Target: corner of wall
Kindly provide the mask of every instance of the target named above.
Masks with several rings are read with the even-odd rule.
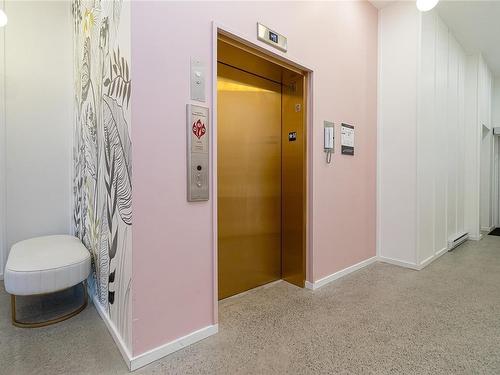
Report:
[[[382,79],[381,68],[381,43],[382,45],[381,36],[381,9],[378,10],[377,37],[377,121],[376,128],[377,126],[376,163],[376,241],[376,256],[380,258],[381,252],[381,228],[380,224],[381,220],[381,209],[382,205],[381,186],[382,176],[381,153],[381,149],[383,133],[383,125],[381,119],[381,110],[382,106],[381,101],[380,88]]]
[[[116,326],[110,318],[104,308],[100,303],[96,295],[92,293],[90,294],[93,303],[99,315],[104,322],[108,330],[119,350],[129,370],[133,370],[132,367],[132,356],[130,350],[124,340]]]
[[[377,120],[378,126],[377,149],[377,255],[381,258],[409,264],[415,263],[415,253],[416,223],[415,219],[416,201],[416,192],[413,186],[416,179],[416,146],[415,137],[417,120],[418,46],[420,23],[420,14],[407,4],[398,3],[382,9],[379,13],[378,79]],[[408,126],[401,127],[402,122]],[[398,158],[393,157],[397,154]]]
[[[6,157],[5,153],[6,147],[6,137],[5,98],[5,80],[6,76],[5,71],[5,28],[0,28],[0,279],[3,279],[3,269],[4,269],[7,252],[6,229],[6,183],[5,185],[6,177]],[[0,0],[0,9],[4,9],[4,0]]]
[[[92,255],[94,271],[89,279],[94,303],[129,367],[131,362],[132,340],[132,180],[130,121],[130,99],[133,81],[130,71],[131,42],[130,37],[130,1],[107,1],[89,8],[85,2],[78,2],[73,9],[73,22],[70,26],[74,31],[74,76],[75,122],[74,126],[73,179],[75,186],[73,200],[75,235],[79,237]],[[81,17],[86,11],[90,18]],[[91,18],[96,22],[87,22]]]
[[[479,114],[478,113],[478,86],[479,66],[481,57],[479,54],[467,55],[466,74],[465,106],[466,132],[468,141],[466,144],[466,169],[465,173],[466,181],[466,194],[465,219],[466,229],[469,233],[470,239],[481,239],[479,219],[479,191],[480,171],[479,164],[480,148],[479,146],[481,129],[478,125]]]

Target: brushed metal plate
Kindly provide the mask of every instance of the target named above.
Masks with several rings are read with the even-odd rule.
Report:
[[[285,52],[287,51],[287,38],[281,34],[259,23],[257,23],[257,38],[261,41],[278,49]]]
[[[205,201],[209,199],[209,109],[206,107],[188,104],[187,107],[187,200],[191,202],[194,201]]]

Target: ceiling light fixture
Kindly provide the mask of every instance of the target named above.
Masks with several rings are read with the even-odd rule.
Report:
[[[416,5],[419,11],[420,10],[422,12],[428,11],[432,9],[438,4],[439,0],[416,0]]]
[[[1,8],[0,10],[0,27],[2,27],[6,25],[8,21],[7,15],[5,13]]]

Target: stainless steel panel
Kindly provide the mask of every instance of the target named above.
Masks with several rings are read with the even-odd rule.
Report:
[[[200,60],[192,57],[191,62],[191,75],[190,79],[191,85],[190,89],[191,95],[191,99],[198,101],[205,102],[205,79],[206,71],[205,64]]]
[[[257,36],[259,40],[264,42],[272,46],[285,52],[287,51],[287,38],[277,32],[272,30],[265,26],[257,22]]]
[[[204,201],[209,199],[209,113],[208,108],[188,104],[187,107],[187,201]]]

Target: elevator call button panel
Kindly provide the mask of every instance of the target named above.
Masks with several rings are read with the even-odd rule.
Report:
[[[209,199],[209,111],[207,107],[187,104],[187,109],[187,201],[205,201]]]

